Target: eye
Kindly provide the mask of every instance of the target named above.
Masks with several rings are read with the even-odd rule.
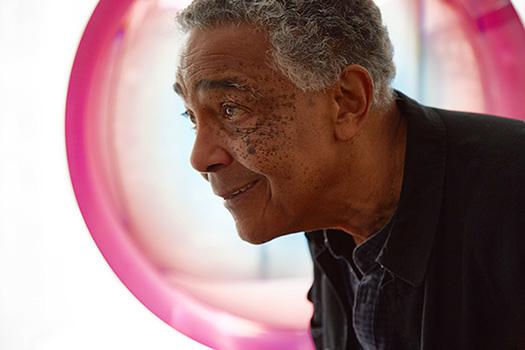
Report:
[[[187,110],[182,113],[181,114],[182,117],[189,119],[192,124],[192,129],[196,130],[196,122],[195,117]]]
[[[242,109],[241,109],[236,106],[228,104],[224,104],[222,107],[224,117],[227,119],[232,120],[240,116],[241,113],[242,115]]]

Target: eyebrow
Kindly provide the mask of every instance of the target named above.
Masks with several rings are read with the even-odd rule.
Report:
[[[207,79],[203,79],[197,82],[195,86],[195,91],[222,90],[234,90],[238,91],[251,93],[252,95],[257,96],[256,91],[249,87],[247,83],[238,80],[234,78],[228,78],[224,79],[212,80]],[[176,82],[173,86],[174,90],[179,96],[184,97],[181,85]]]
[[[173,87],[174,92],[181,97],[184,97],[183,90],[182,91],[182,86],[177,82],[175,82],[172,87]]]

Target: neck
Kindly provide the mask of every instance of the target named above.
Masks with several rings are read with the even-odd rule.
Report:
[[[406,124],[394,102],[388,110],[375,113],[369,116],[360,133],[347,147],[345,154],[342,158],[344,163],[339,177],[341,180],[336,187],[338,195],[331,198],[341,198],[340,203],[335,203],[331,212],[337,215],[332,222],[336,223],[333,228],[342,230],[352,235],[356,243],[359,244],[378,231],[388,223],[397,209],[402,187],[406,142]],[[341,196],[341,192],[347,195]]]

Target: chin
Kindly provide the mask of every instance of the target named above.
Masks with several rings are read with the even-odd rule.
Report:
[[[239,226],[237,229],[239,237],[244,241],[251,244],[258,245],[266,243],[270,241],[275,237],[270,235],[255,231],[251,230],[240,229]]]
[[[278,237],[291,233],[292,232],[281,232],[278,230],[266,230],[259,228],[247,227],[238,223],[237,225],[237,230],[239,237],[244,241],[256,245],[264,244]]]

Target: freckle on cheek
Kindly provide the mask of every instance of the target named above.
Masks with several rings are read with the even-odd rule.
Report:
[[[247,148],[246,150],[249,155],[255,155],[256,153],[256,149],[254,140],[252,140],[252,138],[248,136],[246,136],[242,138],[242,139]]]

